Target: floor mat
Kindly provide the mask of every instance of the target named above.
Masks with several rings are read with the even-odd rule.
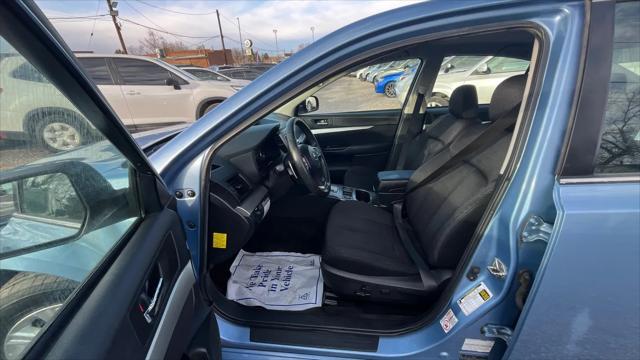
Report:
[[[321,306],[323,297],[323,282],[319,255],[284,252],[271,252],[251,253],[241,250],[234,261],[230,268],[231,275],[227,284],[227,298],[248,306],[260,306],[267,309],[292,311],[312,308]]]

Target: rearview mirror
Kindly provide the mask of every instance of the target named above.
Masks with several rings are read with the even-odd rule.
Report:
[[[444,73],[448,73],[450,71],[454,68],[454,65],[450,63],[445,64]]]
[[[305,101],[305,109],[307,113],[312,112],[317,110],[319,106],[318,98],[315,96],[309,96]]]
[[[479,73],[483,74],[487,74],[491,73],[491,71],[487,64],[485,63],[481,64],[480,64],[476,70]]]
[[[181,89],[181,87],[177,80],[173,78],[167,78],[165,81],[165,85],[169,86],[173,86],[173,88],[177,90]]]
[[[118,201],[118,193],[104,177],[89,165],[80,161],[70,160],[30,165],[0,172],[0,251],[0,259],[6,258],[59,245],[65,242],[77,239],[85,233],[107,225],[104,203]]]
[[[44,244],[74,237],[80,234],[82,226],[86,220],[88,212],[67,175],[55,172],[48,174],[28,177],[0,184],[0,236],[2,243],[0,254],[9,253]]]

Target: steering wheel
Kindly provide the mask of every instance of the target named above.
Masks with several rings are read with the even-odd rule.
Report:
[[[319,144],[309,127],[299,118],[293,117],[286,122],[286,143],[289,151],[287,161],[293,176],[304,184],[310,192],[317,195],[326,196],[330,190],[330,175],[326,162]]]

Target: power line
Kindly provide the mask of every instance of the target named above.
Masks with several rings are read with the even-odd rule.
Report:
[[[220,37],[218,35],[210,37],[204,36],[196,36],[179,34],[167,31],[157,28],[152,27],[136,22],[132,20],[120,17],[117,18],[123,21],[145,28],[159,32],[164,33],[175,36],[187,38],[200,39],[207,39],[209,40],[212,39]]]
[[[140,0],[135,0],[141,3],[150,7],[173,13],[185,15],[190,15],[199,16],[215,14],[215,11],[207,13],[191,13],[178,11],[165,8]]]
[[[57,20],[76,19],[88,19],[93,20],[91,19],[107,16],[109,16],[109,14],[97,14],[97,15],[77,16],[54,17],[47,18],[50,20]]]
[[[166,32],[168,32],[168,30],[167,30],[153,21],[136,8],[129,2],[124,3],[148,21],[153,25]],[[180,41],[184,41],[189,43],[193,45],[196,43],[187,40],[181,39],[178,36],[174,35],[170,35],[173,36],[176,40]]]
[[[89,48],[91,44],[94,33],[95,28],[98,18],[96,17],[93,23],[89,38],[87,48]],[[102,2],[102,0],[98,0],[95,14],[97,16],[101,6]]]

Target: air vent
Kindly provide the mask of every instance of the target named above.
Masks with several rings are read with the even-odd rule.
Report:
[[[227,183],[235,192],[240,202],[244,200],[249,194],[251,188],[248,182],[239,174],[234,174],[231,178],[227,179]]]

